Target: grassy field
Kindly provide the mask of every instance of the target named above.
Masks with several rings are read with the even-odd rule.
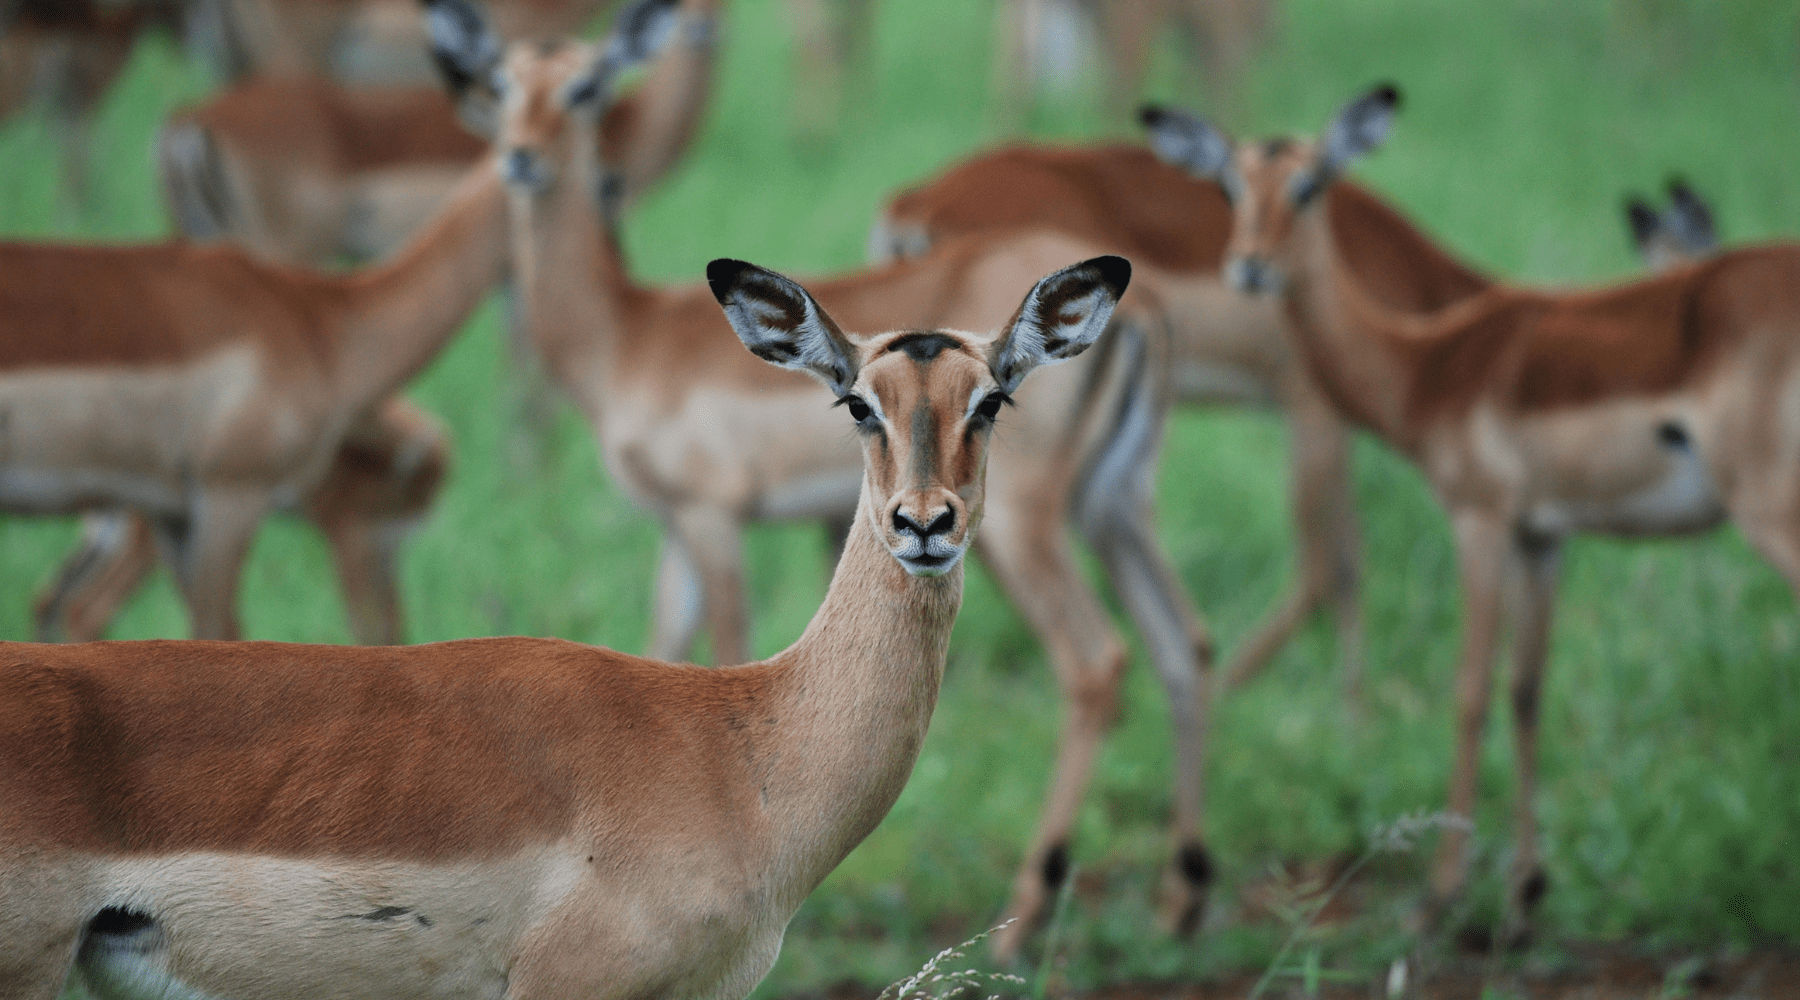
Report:
[[[1770,0],[1520,0],[1480,5],[1416,0],[1282,0],[1276,29],[1234,101],[1199,93],[1164,50],[1152,87],[1162,99],[1195,98],[1253,133],[1314,129],[1345,98],[1376,80],[1396,80],[1407,97],[1394,139],[1358,172],[1457,252],[1498,276],[1556,285],[1615,280],[1635,273],[1618,209],[1622,195],[1681,172],[1714,202],[1728,242],[1769,239],[1800,231],[1800,75],[1795,4]],[[1782,581],[1729,529],[1704,539],[1632,544],[1583,539],[1568,556],[1546,695],[1540,807],[1552,890],[1544,905],[1545,955],[1563,941],[1627,938],[1674,950],[1800,942],[1800,618]],[[1217,705],[1207,784],[1208,824],[1223,878],[1205,934],[1176,942],[1155,931],[1149,901],[1163,856],[1170,746],[1160,689],[1145,669],[1130,673],[1124,718],[1102,756],[1073,848],[1082,878],[1061,934],[1058,972],[1070,984],[1190,977],[1265,963],[1284,932],[1250,898],[1269,870],[1357,853],[1376,824],[1442,803],[1451,736],[1451,676],[1459,628],[1452,548],[1444,519],[1409,465],[1366,440],[1356,462],[1369,561],[1366,715],[1353,720],[1339,699],[1328,629],[1317,623],[1254,685]],[[732,0],[719,91],[691,159],[627,221],[626,246],[645,280],[695,281],[710,257],[734,255],[801,275],[855,266],[874,210],[886,193],[1002,138],[986,96],[991,11],[987,3],[884,3],[868,83],[839,136],[795,142],[786,122],[788,40],[780,0]],[[1038,643],[979,570],[972,573],[940,707],[913,779],[891,816],[804,907],[762,995],[899,978],[938,948],[985,928],[998,909],[1040,803],[1060,706]],[[495,306],[489,304],[413,390],[454,429],[456,470],[433,516],[406,549],[402,578],[414,641],[523,632],[642,649],[657,532],[606,480],[587,432],[567,409],[541,439],[518,428]],[[1268,415],[1191,411],[1176,416],[1160,477],[1161,538],[1227,650],[1291,579],[1282,423]],[[163,39],[144,44],[97,126],[93,194],[80,208],[58,195],[53,142],[40,118],[0,126],[0,231],[19,237],[150,239],[168,232],[154,183],[148,141],[166,109],[205,94],[210,81]],[[242,592],[248,634],[256,638],[335,642],[348,639],[322,542],[305,527],[277,520],[260,535]],[[771,653],[796,637],[824,592],[826,547],[814,527],[758,528],[750,539],[755,649]],[[1422,852],[1378,865],[1384,903],[1306,945],[1331,966],[1368,971],[1408,945],[1397,918],[1423,874]],[[0,639],[29,638],[29,594],[75,536],[73,522],[0,518]],[[1494,907],[1507,853],[1510,752],[1499,698],[1483,769],[1475,915]],[[1040,105],[1029,128],[1044,140],[1129,135],[1080,95]],[[186,620],[161,576],[118,622],[115,637],[181,636]]]

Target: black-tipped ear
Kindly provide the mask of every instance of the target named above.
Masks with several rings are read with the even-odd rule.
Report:
[[[657,55],[673,35],[678,5],[677,0],[638,0],[624,9],[615,19],[613,29],[608,38],[604,57],[615,73]]]
[[[1670,178],[1667,189],[1671,204],[1670,221],[1685,249],[1696,255],[1709,253],[1717,248],[1718,240],[1713,213],[1707,203],[1680,176]]]
[[[1101,336],[1130,280],[1132,267],[1126,258],[1107,255],[1086,260],[1041,279],[1028,294],[999,340],[990,349],[990,367],[1003,392],[1011,393],[1034,367],[1071,358],[1083,352]]]
[[[1139,109],[1139,121],[1147,130],[1151,148],[1158,158],[1197,177],[1225,182],[1231,172],[1232,144],[1228,137],[1203,119],[1187,111],[1146,104]],[[1227,194],[1233,194],[1231,185],[1227,184]]]
[[[777,273],[740,260],[721,258],[708,263],[707,272],[709,286],[738,336],[753,353],[778,366],[809,372],[828,385],[836,397],[848,394],[858,370],[855,348],[835,323],[800,285]]]
[[[1650,243],[1658,233],[1661,224],[1658,215],[1642,197],[1634,195],[1627,198],[1624,205],[1627,222],[1635,249],[1641,254],[1646,252]]]
[[[1389,135],[1400,103],[1400,93],[1393,84],[1381,84],[1347,104],[1331,121],[1320,144],[1318,169],[1323,181],[1334,179],[1355,159],[1379,147]]]
[[[484,11],[472,0],[426,0],[426,17],[432,57],[466,126],[478,134],[491,138],[496,128],[494,77],[503,56],[503,43],[492,30]]]

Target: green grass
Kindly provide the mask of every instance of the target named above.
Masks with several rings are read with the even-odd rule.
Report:
[[[1800,86],[1794,5],[1757,0],[1633,0],[1448,4],[1434,0],[1284,0],[1277,29],[1230,116],[1255,131],[1314,130],[1343,99],[1376,80],[1396,80],[1407,96],[1397,134],[1359,173],[1476,265],[1518,280],[1576,285],[1634,274],[1618,206],[1627,189],[1652,189],[1677,170],[1713,200],[1728,241],[1767,239],[1800,230]],[[1553,887],[1543,912],[1549,939],[1631,937],[1687,947],[1800,940],[1799,624],[1792,595],[1733,531],[1702,539],[1633,544],[1580,540],[1567,557],[1545,705],[1540,809]],[[1459,629],[1453,553],[1443,517],[1412,468],[1371,441],[1357,449],[1357,483],[1368,543],[1367,719],[1355,725],[1338,699],[1327,628],[1314,624],[1255,685],[1217,706],[1207,784],[1209,832],[1224,875],[1213,924],[1197,942],[1169,941],[1154,930],[1149,900],[1163,855],[1170,751],[1163,698],[1148,670],[1129,673],[1123,721],[1102,754],[1074,847],[1086,879],[1064,931],[1063,982],[1182,977],[1256,966],[1274,953],[1284,929],[1242,919],[1235,890],[1277,861],[1353,853],[1375,823],[1442,802],[1451,731],[1451,674]],[[779,0],[733,0],[718,94],[690,161],[629,220],[625,244],[645,279],[695,281],[707,259],[730,254],[803,275],[853,266],[883,194],[1001,138],[986,105],[989,6],[892,1],[881,9],[873,83],[836,137],[796,142],[786,129],[787,42]],[[980,570],[972,574],[939,710],[913,779],[889,818],[804,907],[763,995],[901,977],[936,949],[986,927],[1001,903],[1040,802],[1061,707],[1039,645]],[[605,479],[586,429],[566,410],[541,444],[516,428],[496,308],[486,308],[413,390],[453,428],[457,462],[445,496],[404,554],[403,583],[414,640],[525,632],[642,649],[657,532]],[[1227,650],[1291,579],[1282,424],[1266,415],[1187,411],[1175,417],[1160,482],[1161,538]],[[59,206],[49,132],[34,118],[0,126],[0,231],[29,237],[150,238],[165,233],[147,142],[165,109],[205,92],[206,78],[160,39],[143,47],[98,125],[93,198],[81,211]],[[261,535],[242,591],[247,630],[255,638],[343,642],[348,636],[322,544],[304,527],[276,520]],[[749,539],[755,649],[771,653],[797,636],[824,590],[826,549],[814,528],[759,527]],[[0,518],[0,638],[29,637],[28,596],[74,536],[72,522]],[[1510,753],[1500,699],[1483,763],[1476,907],[1493,906],[1507,853]],[[1403,943],[1390,908],[1325,943],[1325,963],[1375,970]],[[161,577],[118,622],[117,637],[183,635],[184,615]],[[1082,99],[1038,108],[1032,134],[1070,140],[1127,132]],[[1160,98],[1193,93],[1165,51],[1151,89]],[[1423,872],[1416,859],[1382,869],[1400,906]]]

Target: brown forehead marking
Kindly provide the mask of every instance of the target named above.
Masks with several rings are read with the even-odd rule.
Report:
[[[881,353],[903,352],[915,361],[923,364],[932,361],[944,350],[959,350],[963,345],[959,339],[940,332],[920,331],[902,334],[885,344]]]

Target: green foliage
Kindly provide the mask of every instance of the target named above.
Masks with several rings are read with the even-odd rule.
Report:
[[[1800,189],[1791,170],[1800,126],[1792,5],[1711,0],[1524,0],[1476,5],[1417,0],[1288,0],[1231,116],[1258,131],[1313,130],[1347,97],[1379,79],[1398,81],[1407,97],[1394,139],[1360,173],[1456,252],[1507,278],[1564,285],[1618,279],[1635,273],[1618,205],[1679,171],[1714,202],[1727,241],[1767,240],[1800,229]],[[1569,552],[1544,706],[1541,812],[1551,885],[1543,916],[1550,937],[1646,936],[1695,944],[1800,938],[1800,766],[1800,628],[1791,594],[1734,532],[1702,539],[1630,544],[1584,539]],[[1127,674],[1123,720],[1101,755],[1073,848],[1086,876],[1062,931],[1065,982],[1191,976],[1265,966],[1283,940],[1278,924],[1248,921],[1239,889],[1275,860],[1356,854],[1374,825],[1442,802],[1452,729],[1451,678],[1459,629],[1453,552],[1442,516],[1410,466],[1369,441],[1357,451],[1357,485],[1368,543],[1366,715],[1359,723],[1341,703],[1328,628],[1315,624],[1254,685],[1216,705],[1208,776],[1208,831],[1223,876],[1206,934],[1189,944],[1156,932],[1151,898],[1166,852],[1170,750],[1164,701],[1148,670]],[[840,135],[797,143],[786,128],[788,42],[780,0],[733,0],[725,30],[720,89],[692,158],[628,220],[625,245],[645,280],[696,281],[706,259],[729,254],[801,274],[853,267],[884,195],[1001,138],[987,108],[990,7],[897,0],[881,5],[871,91],[853,101]],[[1042,799],[1062,708],[1041,649],[983,572],[972,573],[940,708],[913,778],[890,817],[803,908],[763,996],[849,980],[876,986],[905,977],[922,957],[991,925]],[[457,462],[445,496],[404,554],[403,581],[413,640],[523,632],[642,649],[658,533],[605,478],[588,431],[566,408],[541,439],[520,428],[497,307],[487,308],[412,389],[453,428]],[[1283,426],[1269,415],[1185,411],[1173,421],[1160,482],[1161,538],[1227,650],[1292,580]],[[39,116],[0,126],[0,231],[23,237],[150,238],[166,231],[147,149],[160,115],[205,90],[205,77],[161,38],[141,50],[96,126],[93,195],[78,209],[59,199],[53,139]],[[242,593],[248,632],[256,638],[343,642],[348,637],[323,544],[304,526],[277,520],[259,538]],[[824,591],[827,549],[810,525],[753,530],[749,561],[756,651],[768,654],[796,638]],[[72,522],[0,518],[0,637],[29,638],[28,597],[75,535]],[[1510,753],[1500,699],[1483,763],[1475,905],[1492,905],[1508,853]],[[1386,912],[1356,933],[1308,937],[1312,967],[1381,969],[1401,948]],[[1034,136],[1073,139],[1126,132],[1080,97],[1040,105],[1030,121]],[[185,618],[162,576],[119,621],[116,637],[181,636]],[[1420,864],[1382,871],[1402,904],[1423,880]],[[1163,97],[1193,92],[1163,59],[1151,88]]]

